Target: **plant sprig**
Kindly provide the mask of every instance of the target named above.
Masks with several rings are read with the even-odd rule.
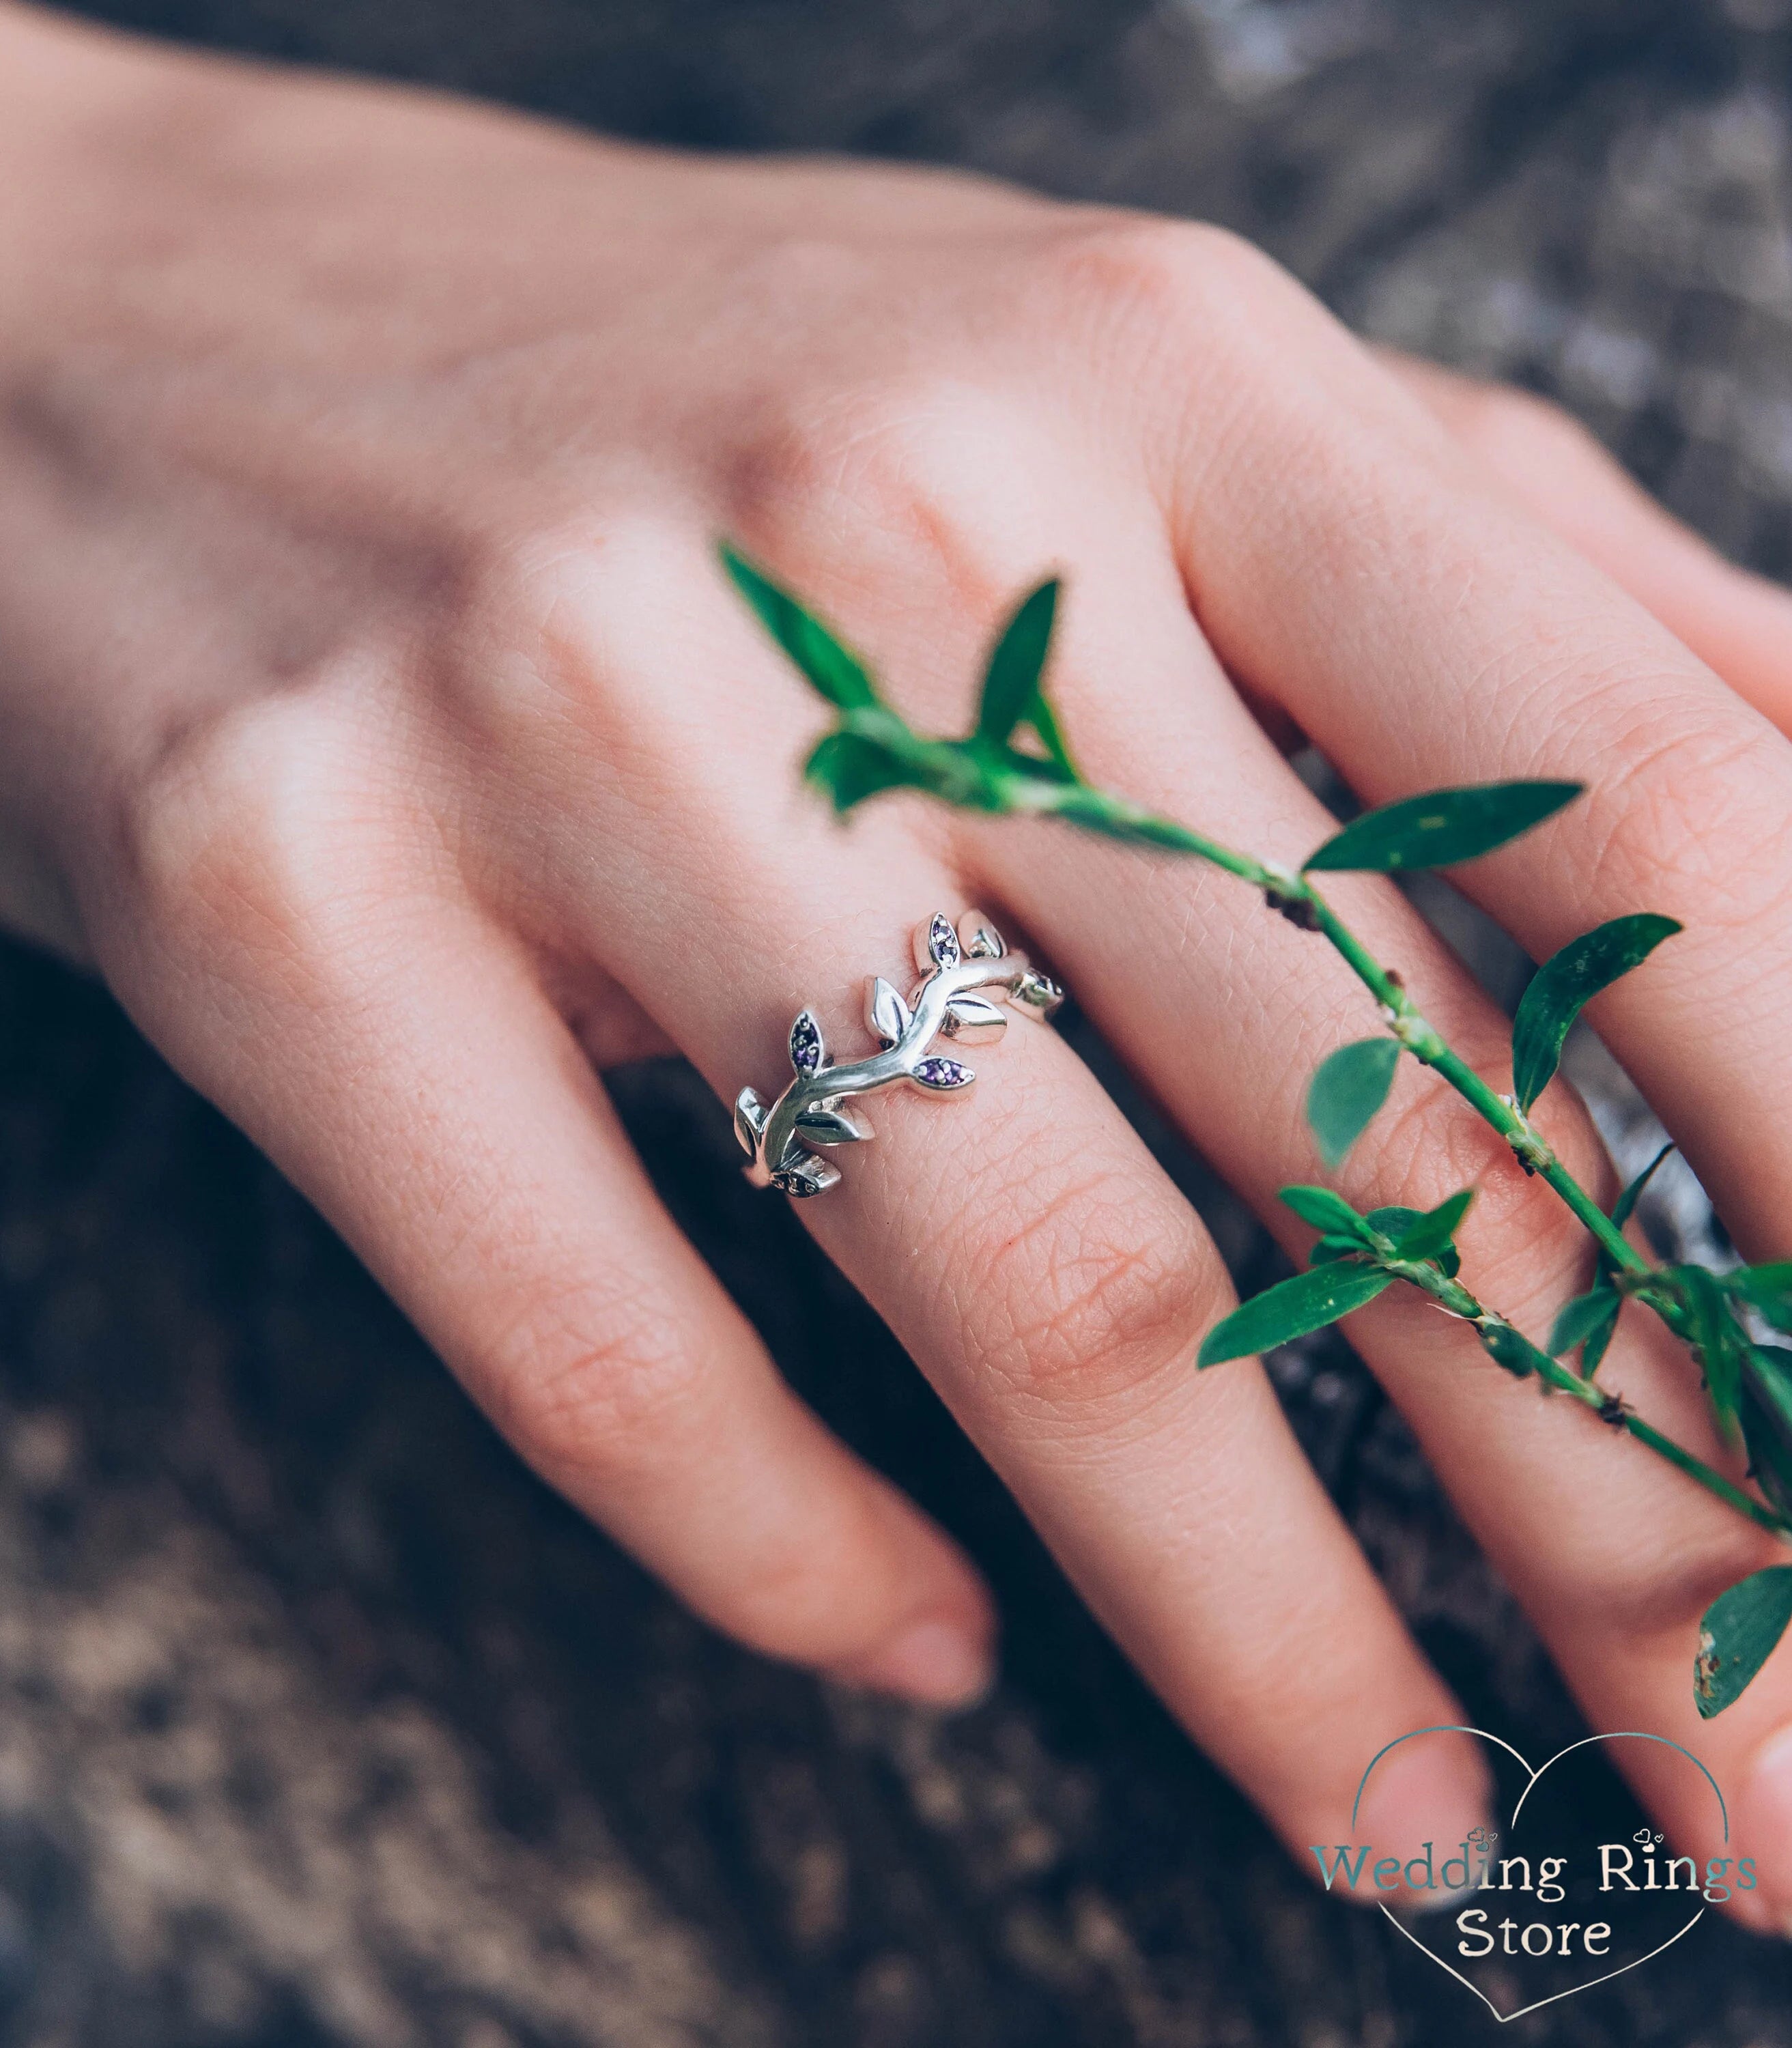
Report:
[[[1594,1286],[1563,1306],[1543,1348],[1462,1285],[1455,1235],[1474,1196],[1464,1189],[1428,1213],[1387,1207],[1360,1215],[1332,1189],[1290,1187],[1282,1199],[1319,1233],[1307,1269],[1246,1302],[1206,1334],[1197,1362],[1205,1368],[1329,1325],[1396,1284],[1410,1285],[1475,1332],[1484,1350],[1507,1371],[1568,1397],[1666,1460],[1759,1528],[1792,1538],[1792,1350],[1756,1340],[1757,1323],[1792,1335],[1792,1260],[1721,1274],[1696,1264],[1654,1264],[1625,1235],[1625,1227],[1664,1150],[1607,1213],[1554,1155],[1528,1114],[1555,1076],[1569,1030],[1590,997],[1639,966],[1681,925],[1653,912],[1618,917],[1569,942],[1534,976],[1514,1021],[1514,1092],[1500,1096],[1448,1045],[1393,973],[1345,925],[1313,883],[1314,875],[1343,871],[1415,872],[1457,865],[1493,851],[1553,816],[1583,793],[1573,781],[1511,782],[1429,792],[1364,813],[1327,839],[1295,871],[1239,851],[1086,782],[1076,766],[1042,684],[1061,590],[1054,578],[1028,593],[1011,615],[987,662],[975,728],[961,739],[918,734],[879,695],[867,666],[793,595],[725,543],[723,564],[774,638],[837,716],[803,770],[842,815],[882,790],[913,788],[958,808],[992,814],[1054,817],[1104,837],[1204,861],[1259,890],[1270,909],[1328,941],[1376,999],[1385,1031],[1332,1053],[1313,1074],[1305,1108],[1322,1158],[1336,1169],[1387,1100],[1402,1050],[1446,1081],[1579,1219],[1596,1247]],[[1693,1352],[1721,1434],[1746,1446],[1757,1495],[1649,1424],[1595,1378],[1626,1300],[1643,1303]],[[1792,1623],[1792,1565],[1753,1573],[1716,1600],[1704,1617],[1694,1673],[1695,1701],[1708,1718],[1738,1698]],[[1561,1361],[1578,1348],[1580,1370]]]

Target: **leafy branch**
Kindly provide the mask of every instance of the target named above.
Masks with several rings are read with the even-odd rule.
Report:
[[[1306,1114],[1323,1160],[1336,1169],[1387,1100],[1402,1050],[1450,1085],[1573,1213],[1595,1241],[1594,1285],[1564,1305],[1541,1347],[1461,1284],[1455,1236],[1474,1197],[1465,1189],[1429,1213],[1388,1207],[1360,1215],[1332,1189],[1290,1187],[1282,1199],[1319,1234],[1306,1270],[1246,1302],[1208,1333],[1198,1356],[1202,1367],[1258,1352],[1335,1322],[1397,1283],[1416,1288],[1445,1314],[1469,1325],[1496,1364],[1574,1402],[1651,1450],[1759,1528],[1792,1538],[1792,1351],[1757,1339],[1759,1326],[1792,1335],[1792,1260],[1720,1274],[1693,1263],[1655,1264],[1630,1241],[1624,1228],[1666,1150],[1627,1187],[1608,1214],[1566,1169],[1531,1123],[1530,1111],[1555,1076],[1569,1030],[1586,1003],[1682,928],[1652,912],[1618,917],[1572,941],[1542,967],[1527,989],[1513,1024],[1513,1092],[1501,1096],[1455,1052],[1415,1006],[1400,976],[1378,961],[1322,896],[1314,876],[1349,871],[1397,874],[1453,867],[1491,851],[1546,820],[1583,793],[1574,782],[1511,782],[1425,793],[1362,814],[1325,840],[1295,871],[1241,852],[1086,782],[1077,769],[1042,685],[1060,589],[1055,579],[1040,584],[1014,611],[987,664],[976,727],[962,739],[918,734],[880,696],[865,665],[793,596],[726,544],[723,565],[775,638],[837,716],[803,771],[842,814],[883,790],[915,789],[960,809],[992,814],[1053,817],[1104,837],[1205,861],[1259,890],[1270,910],[1328,942],[1376,999],[1384,1034],[1348,1044],[1321,1063],[1308,1089]],[[1721,1436],[1747,1448],[1753,1493],[1649,1424],[1596,1378],[1626,1301],[1646,1306],[1693,1351]],[[1698,1711],[1709,1718],[1740,1697],[1792,1623],[1792,1564],[1755,1572],[1717,1599],[1704,1618],[1693,1678]]]

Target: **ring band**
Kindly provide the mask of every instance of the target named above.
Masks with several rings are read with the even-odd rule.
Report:
[[[863,1059],[839,1066],[829,1063],[819,1023],[808,1006],[796,1016],[788,1041],[794,1078],[769,1107],[751,1086],[743,1089],[734,1106],[736,1134],[750,1158],[747,1176],[755,1185],[776,1187],[796,1197],[820,1193],[841,1180],[840,1169],[815,1150],[870,1139],[871,1129],[846,1106],[849,1099],[906,1083],[930,1094],[964,1094],[975,1081],[975,1072],[957,1059],[930,1049],[937,1038],[967,1045],[999,1038],[1007,1021],[1002,1002],[1035,1018],[1049,1016],[1062,1000],[1063,991],[1013,952],[980,913],[970,911],[955,925],[941,912],[916,928],[913,954],[924,976],[906,1000],[881,976],[867,979],[864,1018],[882,1049]]]

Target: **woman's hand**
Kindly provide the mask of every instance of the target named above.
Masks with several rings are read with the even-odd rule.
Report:
[[[1328,827],[1252,708],[1297,725],[1371,802],[1451,782],[1546,774],[1588,781],[1589,799],[1468,874],[1476,895],[1536,954],[1618,913],[1665,910],[1689,929],[1596,1014],[1755,1257],[1790,1251],[1792,777],[1792,604],[1706,557],[1549,415],[1371,357],[1272,265],[1224,234],[921,173],[657,157],[449,101],[153,52],[0,10],[0,796],[11,919],[92,959],[152,1037],[331,1216],[531,1463],[719,1624],[767,1652],[942,1702],[974,1695],[991,1668],[987,1597],[952,1545],[817,1425],[655,1201],[592,1070],[657,1046],[687,1052],[721,1093],[779,1083],[790,1018],[805,1000],[851,1045],[862,976],[899,973],[917,918],[978,903],[1041,951],[1204,1154],[1292,1243],[1274,1189],[1313,1173],[1300,1097],[1319,1058],[1365,1028],[1362,995],[1336,962],[1224,880],[1032,825],[968,820],[896,797],[836,831],[794,776],[821,716],[717,572],[712,541],[725,531],[829,611],[920,723],[962,723],[980,651],[1011,594],[1052,564],[1070,579],[1053,688],[1089,774],[1227,840],[1297,860]],[[1201,1226],[1083,1066],[1049,1032],[1010,1032],[974,1104],[883,1100],[878,1141],[804,1220],[900,1335],[1153,1683],[1290,1842],[1454,1843],[1484,1816],[1481,1763],[1460,1737],[1406,1746],[1349,1821],[1367,1759],[1396,1735],[1461,1719],[1302,1459],[1259,1370],[1194,1371],[1198,1339],[1233,1297]],[[1721,1722],[1697,1724],[1689,1683],[1694,1617],[1772,1547],[1655,1460],[1507,1379],[1437,1317],[1385,1300],[1352,1328],[1596,1724],[1689,1739],[1713,1768],[1764,1883],[1737,1910],[1792,1924],[1792,1665],[1784,1654]],[[1423,1205],[1478,1181],[1466,1249],[1476,1288],[1534,1332],[1583,1280],[1579,1228],[1450,1096],[1414,1072],[1343,1180],[1355,1200]],[[1505,1086],[1505,1022],[1391,888],[1347,878],[1339,903],[1459,1047]],[[1720,1459],[1685,1359],[1630,1317],[1606,1372],[1645,1414]],[[1719,1848],[1670,1751],[1623,1758],[1680,1848]],[[1547,1135],[1582,1177],[1610,1184],[1585,1115],[1555,1098]]]

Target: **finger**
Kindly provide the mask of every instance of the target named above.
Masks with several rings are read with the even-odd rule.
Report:
[[[1688,928],[1648,964],[1596,999],[1592,1016],[1713,1193],[1740,1243],[1766,1251],[1783,1244],[1792,1172],[1792,1076],[1778,1054],[1792,969],[1784,821],[1792,807],[1792,747],[1653,619],[1579,557],[1487,495],[1375,367],[1299,300],[1274,316],[1318,327],[1304,342],[1326,355],[1328,403],[1290,400],[1252,377],[1247,401],[1257,444],[1250,474],[1302,449],[1307,467],[1247,518],[1210,501],[1247,479],[1208,450],[1201,486],[1182,506],[1182,560],[1218,652],[1285,704],[1369,802],[1448,783],[1553,774],[1584,779],[1588,795],[1542,829],[1461,871],[1460,882],[1540,958],[1602,919],[1643,908],[1664,910]]]
[[[1515,506],[1565,539],[1642,603],[1734,688],[1784,731],[1792,731],[1792,597],[1779,585],[1732,564],[1660,506],[1585,429],[1561,408],[1518,390],[1464,377],[1394,351],[1383,351],[1381,361],[1433,413]]]
[[[829,1435],[788,1390],[747,1325],[660,1208],[602,1090],[518,951],[433,875],[425,822],[400,810],[401,793],[353,793],[372,749],[320,739],[318,707],[282,703],[240,716],[164,774],[137,834],[138,900],[95,906],[105,966],[148,1030],[332,1219],[527,1460],[710,1619],[761,1650],[937,1701],[960,1701],[982,1689],[991,1667],[989,1607],[972,1571],[944,1535]]]
[[[1251,316],[1313,367],[1306,378],[1266,381],[1254,367],[1267,345],[1261,328],[1246,351],[1243,320],[1207,360],[1234,405],[1230,432],[1192,449],[1173,512],[1181,561],[1202,620],[1226,665],[1274,694],[1370,802],[1452,783],[1546,774],[1584,777],[1592,794],[1545,829],[1461,871],[1461,883],[1541,958],[1576,933],[1627,910],[1662,909],[1689,927],[1655,961],[1597,999],[1593,1019],[1687,1152],[1746,1252],[1759,1257],[1782,1251],[1792,1154],[1792,1083],[1777,1049],[1792,970],[1782,832],[1792,794],[1792,747],[1662,627],[1584,560],[1489,496],[1434,426],[1302,296],[1265,269]],[[1735,1782],[1751,1767],[1737,1751],[1767,1712],[1784,1725],[1787,1705],[1775,1680],[1743,1720],[1714,1724],[1704,1744],[1733,1756]],[[1343,877],[1336,894],[1355,918],[1385,890]],[[1296,840],[1266,851],[1297,863],[1309,848]],[[1471,1054],[1497,1076],[1502,1056],[1491,1045]],[[1242,265],[1228,304],[1247,286]]]
[[[1092,1604],[1185,1724],[1251,1794],[1304,1860],[1309,1843],[1344,1840],[1364,1760],[1394,1734],[1461,1717],[1410,1641],[1294,1443],[1259,1370],[1205,1379],[1190,1369],[1197,1332],[1230,1297],[1224,1269],[1192,1213],[1083,1066],[1050,1032],[1018,1020],[998,1045],[978,1053],[976,1097],[949,1102],[899,1090],[860,1105],[877,1137],[844,1156],[842,1185],[801,1207],[804,1220],[887,1319],[1014,1491]],[[594,913],[572,846],[554,915],[587,920],[588,942],[727,1096],[749,1080],[768,1098],[787,1076],[792,1015],[810,1006],[843,1059],[871,1049],[859,1015],[863,976],[879,972],[906,986],[909,929],[956,890],[898,807],[839,835],[789,780],[812,711],[708,570],[657,536],[631,547],[612,537],[600,560],[561,563],[533,608],[557,619],[555,699],[570,720],[542,750],[527,795],[532,815],[560,815],[580,760],[609,749],[618,674],[641,706],[663,701],[673,676],[716,676],[711,774],[670,731],[655,751],[649,720],[633,728],[627,794],[588,823],[606,842],[636,844],[661,893],[690,906],[687,943],[669,950],[655,902],[623,889]],[[1415,1749],[1409,1771],[1379,1791],[1382,1840],[1418,1841],[1429,1825],[1465,1831],[1481,1814],[1484,1776],[1475,1753],[1453,1738]],[[568,667],[569,645],[594,669],[582,681]]]
[[[1378,1029],[1373,1003],[1335,956],[1228,877],[1197,864],[1170,865],[1052,827],[1003,820],[976,830],[977,887],[1041,931],[1101,1030],[1225,1179],[1247,1197],[1297,1258],[1312,1238],[1276,1197],[1286,1184],[1333,1180],[1361,1211],[1387,1203],[1427,1208],[1466,1185],[1479,1193],[1461,1235],[1466,1281],[1484,1300],[1540,1338],[1560,1303],[1586,1285],[1587,1242],[1578,1224],[1457,1098],[1409,1063],[1389,1107],[1336,1177],[1316,1157],[1301,1109],[1308,1077],[1336,1046]],[[1409,1419],[1460,1512],[1542,1631],[1596,1727],[1645,1728],[1687,1744],[1739,1794],[1764,1732],[1792,1719],[1792,1685],[1771,1674],[1713,1730],[1698,1724],[1691,1680],[1697,1617],[1719,1590],[1775,1553],[1775,1546],[1666,1466],[1585,1414],[1511,1379],[1429,1305],[1387,1298],[1352,1319],[1354,1340]],[[1154,537],[1111,506],[1066,604],[1054,674],[1086,773],[1163,812],[1178,812],[1232,845],[1272,848],[1323,837],[1330,823],[1220,677],[1185,611],[1168,560],[1155,589],[1141,580]],[[1402,898],[1376,890],[1352,906],[1352,925],[1379,959],[1396,964],[1426,1014],[1471,1062],[1503,1084],[1507,1026]],[[1716,1437],[1685,1356],[1639,1317],[1626,1319],[1601,1378],[1670,1436],[1742,1476]],[[1622,1759],[1678,1842],[1702,1856],[1750,1852],[1724,1843],[1701,1779],[1659,1746],[1638,1745]],[[1550,1141],[1604,1200],[1612,1193],[1608,1167],[1579,1104],[1565,1097],[1546,1119]],[[1103,681],[1122,636],[1128,650],[1124,689]]]

